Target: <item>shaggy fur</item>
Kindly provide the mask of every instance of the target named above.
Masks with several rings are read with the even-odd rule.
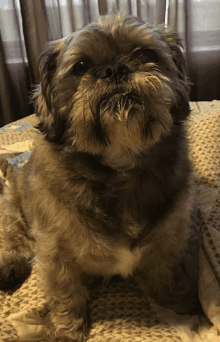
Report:
[[[50,43],[46,52],[40,58],[41,83],[35,95],[39,134],[35,149],[28,163],[13,174],[10,186],[5,188],[3,203],[3,225],[5,241],[0,270],[1,288],[5,289],[23,280],[30,272],[30,261],[35,254],[41,266],[41,275],[50,306],[50,313],[48,317],[48,333],[53,337],[75,339],[80,342],[85,341],[87,328],[86,317],[88,294],[86,283],[88,276],[102,276],[108,279],[117,273],[125,277],[135,273],[148,294],[163,303],[165,297],[172,298],[175,287],[173,269],[181,260],[189,230],[190,215],[193,201],[192,177],[183,122],[190,113],[188,99],[189,85],[186,75],[186,66],[178,37],[162,28],[154,28],[137,18],[132,17],[106,16],[64,39]],[[181,308],[190,311],[190,303]],[[177,295],[177,301],[184,298]]]

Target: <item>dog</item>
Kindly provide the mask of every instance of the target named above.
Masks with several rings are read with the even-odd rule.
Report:
[[[175,287],[174,270],[181,261],[189,233],[190,221],[194,198],[194,191],[192,167],[188,155],[188,147],[184,123],[190,112],[189,99],[190,83],[186,73],[186,63],[181,48],[181,42],[177,35],[160,26],[155,28],[136,17],[125,17],[115,14],[102,17],[96,22],[89,24],[67,38],[51,42],[39,60],[41,81],[34,97],[36,114],[39,121],[37,128],[39,132],[30,160],[10,176],[10,185],[5,187],[2,205],[2,222],[5,242],[0,265],[1,289],[5,290],[24,280],[31,272],[31,261],[36,254],[40,267],[42,280],[49,304],[48,333],[51,337],[82,342],[86,340],[88,290],[86,281],[91,277],[101,276],[108,279],[115,275],[126,277],[133,275],[137,277],[148,295],[162,303],[165,297],[172,299]]]

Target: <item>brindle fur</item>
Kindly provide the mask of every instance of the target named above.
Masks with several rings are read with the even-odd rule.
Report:
[[[180,262],[189,232],[190,216],[193,205],[193,184],[185,131],[183,122],[190,112],[188,99],[189,83],[186,74],[186,66],[178,37],[162,28],[153,28],[136,17],[121,18],[116,15],[101,18],[99,22],[90,24],[68,38],[52,43],[40,59],[41,83],[35,95],[39,134],[33,154],[27,164],[13,173],[9,186],[5,188],[2,206],[2,221],[5,241],[0,271],[2,288],[6,288],[24,279],[30,272],[30,261],[36,254],[41,270],[41,278],[49,301],[48,332],[52,337],[86,341],[86,311],[88,296],[86,281],[87,276],[102,276],[106,278],[119,274],[125,277],[135,273],[147,293],[163,303],[165,297],[171,298],[174,289],[173,268]],[[74,74],[74,64],[88,58],[91,64],[87,72],[81,76]],[[118,73],[122,64],[124,75]],[[177,295],[177,301],[183,297]]]

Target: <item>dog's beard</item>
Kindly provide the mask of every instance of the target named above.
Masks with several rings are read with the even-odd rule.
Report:
[[[72,96],[71,117],[71,127],[75,127],[72,144],[76,145],[77,149],[95,154],[102,152],[108,147],[114,148],[124,148],[132,150],[136,153],[158,141],[161,135],[167,134],[172,123],[172,119],[169,112],[171,104],[174,100],[171,80],[160,73],[155,71],[154,73],[135,73],[130,77],[128,81],[123,81],[118,84],[114,83],[107,84],[100,80],[95,81],[93,77],[89,75],[81,82],[76,93]]]

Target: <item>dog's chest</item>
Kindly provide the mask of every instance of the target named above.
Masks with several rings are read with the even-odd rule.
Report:
[[[82,231],[87,231],[86,237],[89,237],[87,251],[81,265],[85,271],[94,274],[106,276],[111,276],[119,274],[125,277],[131,275],[134,270],[140,261],[141,257],[141,252],[137,242],[144,226],[145,217],[140,209],[139,193],[142,191],[142,187],[136,181],[136,177],[129,177],[126,175],[118,179],[111,180],[104,183],[94,183],[89,189],[93,199],[92,206],[88,205],[87,209],[81,207],[79,212],[85,225]],[[86,198],[87,193],[83,192]],[[136,248],[131,247],[136,246]]]
[[[130,249],[123,246],[116,246],[118,247],[111,248],[105,251],[105,254],[100,256],[95,253],[89,253],[83,261],[81,265],[84,270],[89,273],[96,275],[101,275],[105,277],[110,277],[114,275],[120,275],[124,277],[130,276],[138,264],[141,258],[141,253],[140,249],[136,249],[132,251]]]
[[[110,272],[110,275],[119,274],[125,277],[131,275],[133,271],[138,264],[141,258],[141,253],[139,249],[132,251],[127,248],[122,247],[118,247],[115,251],[114,255],[115,259],[115,264],[114,262],[111,268],[111,269],[107,271]]]

